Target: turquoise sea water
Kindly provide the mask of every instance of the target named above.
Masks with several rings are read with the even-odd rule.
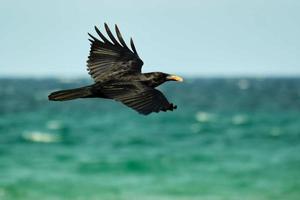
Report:
[[[0,79],[0,200],[123,200],[263,200],[267,199],[290,200],[300,200],[300,79],[259,79],[190,79],[183,84],[169,83],[161,88],[172,102],[178,105],[178,109],[174,112],[155,114],[146,117],[138,114],[122,105],[113,101],[98,99],[88,99],[65,102],[48,102],[47,97],[49,92],[57,89],[70,88],[90,83],[86,80],[30,79]]]

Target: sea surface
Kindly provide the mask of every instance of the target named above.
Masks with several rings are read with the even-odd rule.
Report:
[[[177,111],[143,116],[114,101],[99,99],[88,99],[63,102],[49,102],[47,96],[51,91],[90,84],[90,80],[76,79],[2,79],[0,81],[0,200],[271,200],[300,200],[300,78],[213,78],[189,79],[184,83],[166,83],[161,89],[171,102],[178,105]]]

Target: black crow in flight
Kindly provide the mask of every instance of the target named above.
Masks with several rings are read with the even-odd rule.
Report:
[[[95,29],[100,38],[99,39],[90,34],[89,33],[91,45],[90,54],[87,61],[87,66],[89,73],[95,82],[93,85],[86,86],[84,87],[53,92],[49,96],[49,100],[56,101],[62,101],[71,100],[79,98],[104,98],[113,99],[120,102],[142,114],[147,115],[153,112],[166,111],[176,109],[178,106],[169,103],[165,96],[159,90],[155,89],[158,86],[167,81],[183,81],[182,77],[160,72],[142,73],[141,70],[143,63],[137,52],[132,39],[130,41],[131,49],[126,45],[116,24],[115,28],[117,39],[114,37],[107,24],[105,23],[105,28],[110,40],[109,40],[101,33],[96,26]]]

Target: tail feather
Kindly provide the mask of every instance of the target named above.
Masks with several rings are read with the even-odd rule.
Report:
[[[65,90],[57,91],[52,93],[48,96],[49,100],[56,101],[63,101],[76,99],[79,98],[83,98],[92,95],[91,88],[88,86],[80,88]]]

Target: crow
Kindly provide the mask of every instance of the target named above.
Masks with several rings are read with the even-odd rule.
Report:
[[[160,72],[142,73],[141,70],[143,63],[137,52],[131,37],[130,42],[131,50],[125,43],[117,25],[115,25],[117,40],[114,36],[106,23],[103,24],[110,40],[102,34],[95,25],[95,30],[100,38],[95,37],[89,33],[91,45],[90,52],[87,62],[87,69],[89,72],[95,83],[91,85],[78,88],[58,91],[52,93],[48,96],[49,100],[56,101],[64,101],[82,98],[103,98],[116,100],[144,115],[147,115],[153,112],[168,111],[172,111],[178,107],[170,103],[161,91],[154,89],[158,86],[167,81],[177,81],[182,82],[184,78],[174,75]]]

